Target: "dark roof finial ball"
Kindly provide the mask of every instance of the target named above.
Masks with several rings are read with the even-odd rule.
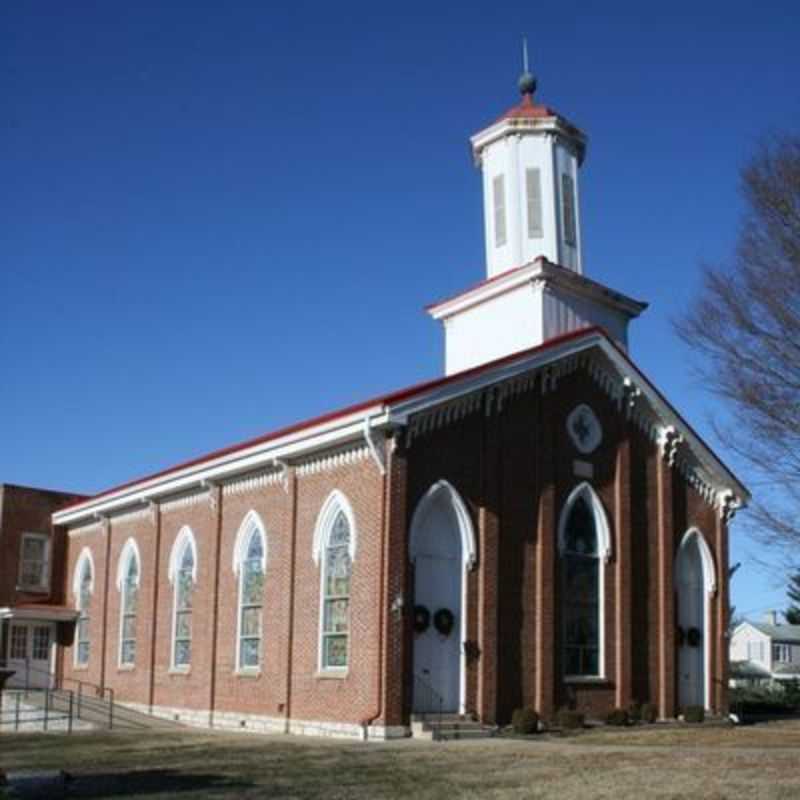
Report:
[[[537,87],[537,80],[530,72],[526,71],[520,76],[518,83],[519,89],[522,95],[533,95]]]

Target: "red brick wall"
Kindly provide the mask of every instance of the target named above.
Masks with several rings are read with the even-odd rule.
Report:
[[[459,420],[418,436],[407,448],[400,434],[385,478],[369,457],[302,474],[292,467],[287,481],[236,493],[212,488],[215,505],[205,498],[192,505],[110,522],[108,535],[97,528],[69,540],[66,578],[70,593],[75,562],[83,545],[91,547],[96,569],[92,616],[92,656],[89,669],[76,674],[68,651],[64,673],[113,686],[120,699],[163,706],[355,723],[374,718],[388,726],[408,722],[413,668],[413,571],[408,562],[408,527],[417,504],[434,482],[445,479],[462,495],[477,535],[477,565],[467,576],[467,638],[479,654],[466,665],[466,705],[487,720],[507,721],[515,707],[534,706],[547,716],[566,704],[596,715],[633,700],[658,702],[664,714],[674,714],[676,691],[673,564],[680,537],[693,524],[702,531],[717,562],[719,591],[712,601],[715,706],[725,705],[724,605],[727,588],[727,532],[709,506],[661,456],[657,448],[582,370],[560,379],[555,390],[542,394],[540,384],[497,407],[497,400]],[[556,541],[559,516],[569,493],[586,479],[575,474],[575,460],[592,464],[591,484],[605,508],[612,538],[611,559],[601,567],[604,575],[604,680],[592,683],[565,683],[561,676],[561,573]],[[319,675],[320,569],[311,556],[314,529],[322,504],[335,488],[349,499],[356,522],[357,547],[352,573],[350,666],[346,676]],[[267,544],[262,671],[257,675],[235,674],[238,587],[232,568],[234,540],[246,513],[255,509],[266,526]],[[187,674],[171,670],[173,588],[166,576],[173,543],[183,525],[191,526],[197,542],[198,574],[194,595],[192,665]],[[119,669],[119,596],[115,583],[118,557],[128,537],[135,536],[142,558],[135,669]],[[580,401],[590,404],[605,432],[600,448],[586,457],[575,450],[566,433],[566,416]],[[404,613],[391,609],[397,597],[404,601]],[[106,618],[104,659],[100,658]],[[110,555],[106,581],[106,546]]]
[[[52,530],[51,516],[55,510],[78,498],[71,494],[5,484],[0,486],[0,564],[4,565],[0,571],[0,606],[11,606],[22,603],[41,602],[62,603],[63,599],[65,544],[63,532]],[[50,592],[27,593],[17,590],[20,560],[21,537],[24,532],[51,534],[51,571]]]

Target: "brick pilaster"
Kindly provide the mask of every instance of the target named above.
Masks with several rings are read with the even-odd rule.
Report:
[[[715,543],[716,547],[717,593],[715,598],[716,610],[716,647],[717,651],[716,668],[713,672],[715,690],[712,694],[714,709],[719,713],[727,714],[728,710],[729,652],[728,625],[729,603],[729,583],[728,572],[729,568],[728,537],[727,525],[722,515],[717,513],[716,520]]]
[[[670,718],[675,716],[675,600],[673,567],[674,553],[673,498],[673,478],[672,469],[661,455],[657,461],[658,552],[658,603],[659,658],[658,683],[659,713],[662,718]]]
[[[152,611],[150,617],[151,621],[150,636],[150,661],[149,670],[148,702],[151,712],[154,704],[157,648],[159,623],[159,601],[161,538],[162,529],[161,512],[159,504],[153,501],[150,505],[151,518],[154,530],[154,551],[152,573],[153,577]]]
[[[551,718],[555,711],[555,658],[558,638],[555,629],[556,560],[555,555],[555,467],[553,441],[553,433],[548,421],[552,405],[551,396],[544,394],[538,404],[537,427],[537,440],[539,455],[539,473],[537,482],[538,512],[536,554],[536,652],[535,656],[536,672],[536,709],[543,718]]]
[[[481,719],[489,723],[495,722],[497,714],[497,684],[499,651],[498,642],[498,619],[499,525],[498,520],[502,471],[500,455],[500,428],[502,424],[501,409],[489,407],[484,418],[481,460],[481,506],[479,512],[478,549],[479,575],[478,634],[480,654],[478,681],[478,712]]]
[[[387,442],[387,467],[385,503],[385,539],[383,553],[385,576],[383,652],[382,713],[377,722],[389,726],[403,725],[409,706],[413,669],[407,665],[410,648],[405,647],[410,638],[413,613],[410,603],[413,593],[408,566],[407,481],[407,457],[401,442],[402,437],[399,433],[395,438]],[[397,608],[394,601],[402,598],[403,608]]]
[[[219,596],[223,501],[222,485],[213,484],[208,487],[209,497],[209,502],[213,518],[212,528],[214,537],[212,545],[213,561],[211,565],[212,584],[211,615],[210,625],[211,635],[210,673],[209,678],[209,723],[213,728],[216,701],[217,657],[219,632],[218,628],[220,600]]]
[[[632,561],[630,443],[623,423],[619,447],[617,451],[614,494],[615,500],[615,550],[614,554],[616,570],[615,625],[616,652],[615,699],[617,707],[626,708],[631,704],[632,666]]]

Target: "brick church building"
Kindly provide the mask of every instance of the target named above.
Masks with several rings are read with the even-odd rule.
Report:
[[[521,101],[471,138],[472,153],[483,178],[487,275],[482,282],[427,309],[444,326],[446,375],[263,436],[72,503],[53,513],[49,536],[63,548],[60,603],[70,618],[54,620],[53,673],[113,688],[117,699],[153,713],[213,727],[386,738],[407,735],[412,715],[436,708],[503,724],[517,707],[533,707],[546,718],[565,705],[596,715],[635,702],[655,702],[663,719],[694,703],[721,714],[727,707],[728,520],[748,499],[747,491],[628,356],[628,327],[647,305],[600,284],[583,273],[578,188],[587,139],[574,124],[534,99],[536,81],[526,72],[520,80]],[[19,616],[6,607],[5,652]]]

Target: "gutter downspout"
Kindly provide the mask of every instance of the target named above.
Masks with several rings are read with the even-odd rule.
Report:
[[[387,529],[390,522],[390,515],[386,513],[390,495],[389,489],[390,479],[390,473],[383,461],[377,458],[377,450],[372,438],[368,416],[365,420],[365,438],[379,468],[382,478],[381,529],[379,583],[379,624],[378,663],[376,681],[376,707],[374,713],[366,717],[362,723],[364,741],[369,740],[369,728],[383,712],[383,681],[385,666],[384,646],[385,638],[385,607],[387,599],[384,595],[385,591],[388,554],[388,539]],[[390,446],[387,459],[391,467],[391,456],[392,448]]]

